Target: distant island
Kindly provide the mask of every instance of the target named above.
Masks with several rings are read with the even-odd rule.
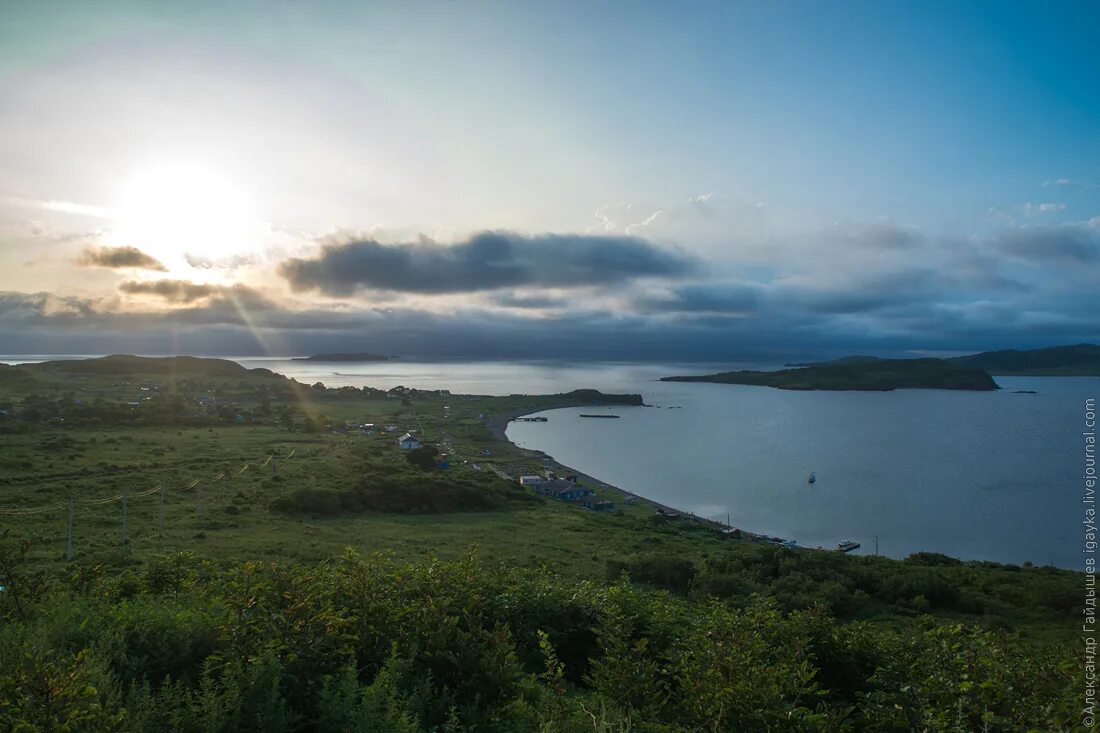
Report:
[[[887,391],[897,389],[942,389],[988,391],[1000,388],[990,375],[982,369],[957,365],[944,360],[931,358],[927,359],[883,360],[835,363],[772,371],[734,371],[707,375],[663,377],[660,381],[691,382],[705,382],[767,386],[781,389],[808,390]]]
[[[391,357],[377,354],[367,353],[332,353],[330,354],[321,354],[304,357],[296,357],[291,360],[298,361],[339,362],[364,362],[387,361],[391,360]]]
[[[994,375],[1011,376],[1100,376],[1100,345],[1090,344],[1078,344],[1030,350],[1002,350],[941,359],[955,365],[980,369]],[[817,367],[850,364],[864,364],[886,361],[878,357],[863,355],[851,355],[828,361],[786,364],[790,367]]]
[[[1100,345],[1090,344],[1071,345],[1031,350],[1002,350],[952,358],[947,360],[958,365],[983,369],[992,374],[1008,376],[1100,376]]]

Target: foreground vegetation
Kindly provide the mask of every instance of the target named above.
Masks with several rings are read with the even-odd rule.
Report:
[[[784,614],[765,597],[739,607],[702,597],[687,599],[620,581],[610,584],[569,581],[546,571],[482,565],[476,558],[408,564],[352,555],[313,566],[248,563],[216,565],[186,556],[168,557],[110,577],[99,568],[76,566],[65,583],[19,605],[5,604],[6,623],[0,631],[0,726],[7,730],[366,731],[613,731],[1068,730],[1076,715],[1073,669],[1053,650],[1033,650],[1008,635],[922,617],[901,632],[863,623],[839,624],[819,607]]]
[[[629,404],[641,399],[588,392],[542,397],[482,397],[410,390],[328,389],[221,362],[117,360],[0,370],[0,586],[0,730],[719,730],[1072,730],[1080,575],[1054,568],[963,562],[928,552],[903,560],[799,550],[733,539],[700,522],[663,517],[601,485],[595,491],[617,502],[611,515],[537,497],[504,478],[554,465],[544,457],[492,438],[491,416],[610,399]],[[395,436],[413,428],[433,449],[411,457],[396,446]],[[67,560],[67,504],[75,506],[73,560]]]

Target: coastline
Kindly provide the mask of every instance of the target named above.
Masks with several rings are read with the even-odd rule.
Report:
[[[675,514],[678,518],[699,523],[724,533],[730,530],[738,530],[741,540],[762,541],[773,539],[740,528],[730,527],[720,522],[693,514],[684,510],[661,503],[588,474],[562,463],[543,451],[521,447],[510,440],[506,434],[507,425],[514,419],[552,410],[592,406],[586,403],[560,405],[540,409],[522,408],[493,414],[486,418],[485,423],[490,430],[494,439],[509,443],[519,450],[529,453],[553,464],[553,470],[577,475],[579,484],[594,484],[596,488],[617,492],[621,498],[633,497],[636,503],[651,507],[658,512]]]

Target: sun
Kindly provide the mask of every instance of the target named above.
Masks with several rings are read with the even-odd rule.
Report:
[[[180,160],[162,161],[136,171],[124,181],[113,209],[115,224],[112,237],[119,243],[134,246],[161,260],[170,269],[184,268],[186,256],[212,260],[232,257],[253,251],[258,247],[259,223],[255,217],[253,203],[243,190],[214,168],[201,163]]]

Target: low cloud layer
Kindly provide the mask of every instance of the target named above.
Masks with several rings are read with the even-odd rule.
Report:
[[[428,294],[477,292],[524,286],[569,287],[621,283],[640,278],[682,276],[692,271],[696,264],[686,256],[632,237],[546,234],[530,237],[508,232],[486,232],[449,246],[425,242],[384,245],[372,240],[326,245],[315,259],[292,258],[279,265],[279,272],[295,291],[317,290],[333,296],[349,295],[359,290],[382,290]]]
[[[1062,263],[1088,265],[1100,263],[1100,216],[1087,222],[1069,223],[1054,227],[1044,227],[1040,228],[1022,227],[1003,233],[998,239],[999,249],[1006,254],[1035,263]]]
[[[481,234],[449,246],[405,236],[390,245],[368,236],[323,246],[314,256],[284,259],[276,274],[259,265],[243,270],[239,284],[191,281],[183,274],[118,277],[104,272],[99,297],[47,292],[0,293],[0,341],[9,353],[89,353],[102,351],[297,354],[324,351],[375,351],[425,357],[476,357],[717,360],[770,362],[857,352],[886,353],[910,349],[963,351],[1100,340],[1093,301],[1100,272],[1100,218],[1085,221],[1003,226],[998,232],[952,237],[883,221],[843,222],[804,234],[768,240],[753,249],[733,247],[724,255],[700,260],[628,235],[551,235]],[[121,269],[146,261],[143,253],[94,250],[99,259]],[[216,273],[191,271],[197,281]]]
[[[173,279],[164,279],[149,281],[125,281],[119,285],[119,291],[130,295],[154,295],[173,303],[189,303],[209,297],[216,292],[217,288],[212,285]]]
[[[119,247],[90,247],[85,249],[77,259],[78,264],[88,267],[100,267],[114,269],[141,269],[157,271],[166,271],[167,269],[160,261],[135,247],[129,246]]]

